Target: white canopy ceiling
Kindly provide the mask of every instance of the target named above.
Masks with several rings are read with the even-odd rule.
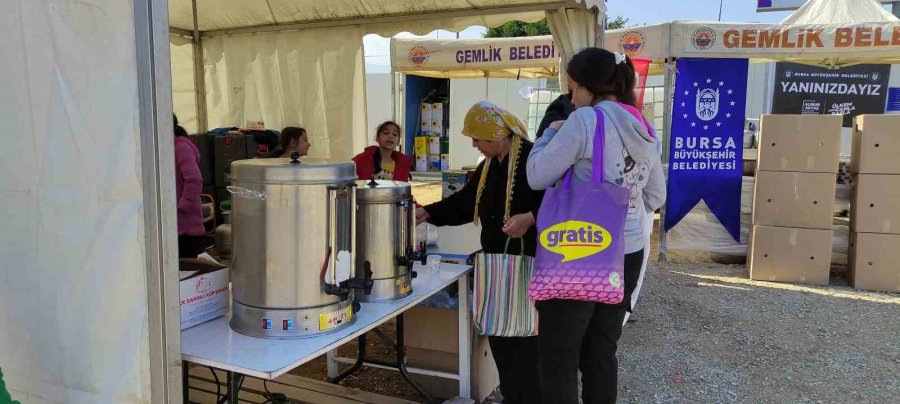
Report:
[[[783,20],[780,24],[844,24],[870,22],[900,22],[898,18],[891,14],[879,3],[873,0],[810,0],[799,9]]]
[[[200,31],[216,31],[227,30],[231,33],[289,29],[294,25],[318,27],[332,25],[347,25],[370,24],[382,22],[395,22],[398,31],[406,31],[408,26],[413,25],[420,19],[441,18],[448,22],[447,18],[481,17],[497,14],[522,14],[523,19],[533,17],[528,14],[563,8],[604,7],[603,0],[265,0],[246,1],[224,0],[170,0],[170,26],[177,30],[190,31],[194,29],[194,10],[196,6],[196,29]]]

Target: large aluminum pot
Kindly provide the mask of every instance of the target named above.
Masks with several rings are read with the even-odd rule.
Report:
[[[232,162],[232,186],[227,188],[232,195],[232,280],[233,314],[231,326],[235,331],[252,336],[279,338],[309,336],[336,330],[353,323],[353,293],[348,290],[348,283],[354,276],[354,188],[356,177],[355,166],[351,163],[309,163],[286,159],[252,159]]]
[[[356,269],[371,269],[374,284],[370,294],[356,294],[359,300],[369,302],[392,300],[407,296],[412,292],[411,280],[414,274],[412,270],[415,241],[415,210],[410,183],[378,180],[358,181],[356,190],[357,212],[356,239]],[[362,275],[364,271],[358,271],[358,276]]]

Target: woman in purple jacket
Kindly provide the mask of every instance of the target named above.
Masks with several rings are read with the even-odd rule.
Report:
[[[190,139],[185,129],[178,125],[177,117],[173,116],[175,124],[174,129],[175,138],[174,145],[176,172],[177,219],[179,254],[179,258],[195,258],[205,250],[203,218],[200,194],[203,186],[203,180],[199,165],[200,161],[200,154],[199,150]]]

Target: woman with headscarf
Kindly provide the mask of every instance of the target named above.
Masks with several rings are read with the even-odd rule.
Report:
[[[439,202],[417,209],[417,222],[427,222],[436,226],[459,225],[473,222],[481,225],[481,243],[484,254],[535,255],[537,242],[536,219],[543,195],[543,191],[534,191],[529,187],[526,175],[526,162],[533,145],[528,139],[525,127],[520,120],[507,111],[491,103],[482,101],[474,105],[466,115],[462,135],[472,138],[473,144],[485,157],[468,183],[458,192]],[[538,368],[538,337],[490,337],[489,341],[500,378],[500,387],[506,403],[539,403],[542,398]],[[505,249],[508,238],[523,238],[524,251],[520,251],[520,243],[510,243]]]

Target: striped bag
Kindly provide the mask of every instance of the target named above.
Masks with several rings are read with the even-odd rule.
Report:
[[[533,257],[521,255],[489,254],[479,253],[475,260],[473,303],[473,319],[477,331],[480,335],[510,337],[519,337],[534,336],[538,334],[538,314],[533,301],[529,299],[528,291],[533,272]],[[504,251],[508,250],[510,239],[508,239]],[[522,247],[519,251],[524,251],[524,241],[520,240]]]

